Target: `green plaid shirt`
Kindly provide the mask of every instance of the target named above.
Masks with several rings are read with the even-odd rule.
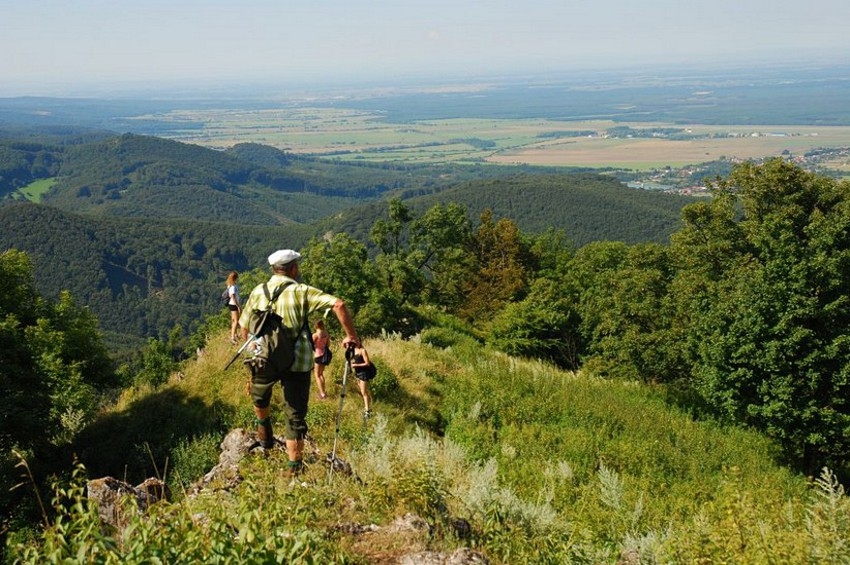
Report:
[[[308,315],[320,310],[333,307],[338,298],[313,287],[297,282],[284,289],[275,304],[274,310],[282,319],[284,324],[290,328],[302,328],[295,345],[294,350],[295,359],[290,370],[294,372],[304,372],[312,370],[314,361],[314,353],[310,345],[310,328],[306,326],[304,317],[305,307]],[[254,310],[264,310],[267,306],[269,301],[264,294],[263,285],[258,285],[253,289],[244,305],[239,322],[242,327],[249,327],[249,322]],[[294,280],[283,275],[274,274],[267,283],[271,296],[279,285]]]

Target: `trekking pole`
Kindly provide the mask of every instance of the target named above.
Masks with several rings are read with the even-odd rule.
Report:
[[[335,433],[332,451],[329,457],[329,482],[332,478],[333,472],[337,462],[336,453],[340,429],[340,424],[345,394],[346,394],[347,378],[351,364],[351,360],[354,354],[354,344],[350,343],[345,352],[345,364],[340,392],[339,408],[337,413]]]
[[[227,370],[232,363],[240,356],[249,343],[253,340],[255,336],[251,334],[242,346],[238,349],[236,353],[230,361],[225,365],[223,370]]]

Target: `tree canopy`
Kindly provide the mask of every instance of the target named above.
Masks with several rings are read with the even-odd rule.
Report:
[[[103,392],[118,384],[96,318],[87,308],[78,306],[67,292],[61,294],[57,302],[46,300],[36,291],[32,266],[26,254],[11,250],[0,253],[0,278],[4,284],[4,292],[0,294],[0,443],[2,484],[0,500],[5,508],[22,503],[21,491],[11,493],[9,488],[14,482],[15,452],[42,462],[45,469],[55,469],[60,464],[58,448],[68,446],[75,437],[92,419],[99,409]]]

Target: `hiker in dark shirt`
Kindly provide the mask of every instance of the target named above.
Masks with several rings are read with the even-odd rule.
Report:
[[[369,389],[369,382],[375,376],[373,366],[366,349],[360,344],[356,344],[351,362],[351,366],[355,373],[361,395],[364,401],[364,418],[368,418],[372,415],[371,411],[372,399],[371,393]]]

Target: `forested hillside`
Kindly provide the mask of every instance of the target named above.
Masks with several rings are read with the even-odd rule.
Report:
[[[53,129],[46,132],[0,130],[0,196],[13,198],[15,191],[39,179],[55,179],[55,183],[41,201],[67,211],[101,216],[191,219],[257,225],[268,225],[309,222],[366,200],[373,199],[394,188],[420,185],[427,174],[412,175],[403,171],[319,162],[306,158],[291,158],[274,148],[247,144],[223,152],[158,138],[127,134],[119,136],[74,131],[63,137]]]
[[[203,316],[218,310],[218,290],[230,269],[247,270],[263,264],[269,250],[285,245],[298,248],[310,238],[303,226],[267,227],[166,220],[96,218],[67,213],[51,207],[28,203],[0,205],[0,250],[15,249],[27,252],[32,262],[38,289],[54,300],[62,290],[69,290],[75,299],[90,308],[100,321],[112,349],[140,346],[147,337],[163,337],[177,324],[186,332],[193,330]]]
[[[76,146],[65,151],[57,175],[57,182],[44,199],[44,203],[70,211],[108,216],[159,218],[182,218],[259,225],[268,225],[305,222],[350,205],[350,200],[320,195],[303,178],[289,174],[281,169],[266,169],[225,154],[197,146],[155,138],[127,134],[90,145]]]
[[[566,175],[562,174],[514,175],[502,178],[466,182],[440,193],[411,199],[408,204],[415,209],[424,210],[439,202],[454,202],[466,208],[470,216],[477,219],[486,208],[495,216],[513,219],[524,232],[540,233],[550,228],[562,230],[578,247],[593,241],[622,241],[628,243],[651,242],[667,242],[670,235],[680,226],[681,210],[685,205],[695,202],[695,198],[627,188],[616,179],[603,175],[586,173]]]
[[[389,192],[402,189],[433,193],[464,180],[499,177],[518,169],[509,167],[442,165],[414,167],[376,164],[347,164],[301,156],[296,157],[271,147],[248,143],[220,151],[154,137],[127,134],[118,136],[70,128],[64,137],[56,127],[49,130],[0,130],[0,197],[13,198],[18,190],[37,180],[51,179],[56,181],[47,193],[42,195],[42,202],[71,212],[114,217],[178,218],[257,225],[269,225],[310,222],[376,199]]]

